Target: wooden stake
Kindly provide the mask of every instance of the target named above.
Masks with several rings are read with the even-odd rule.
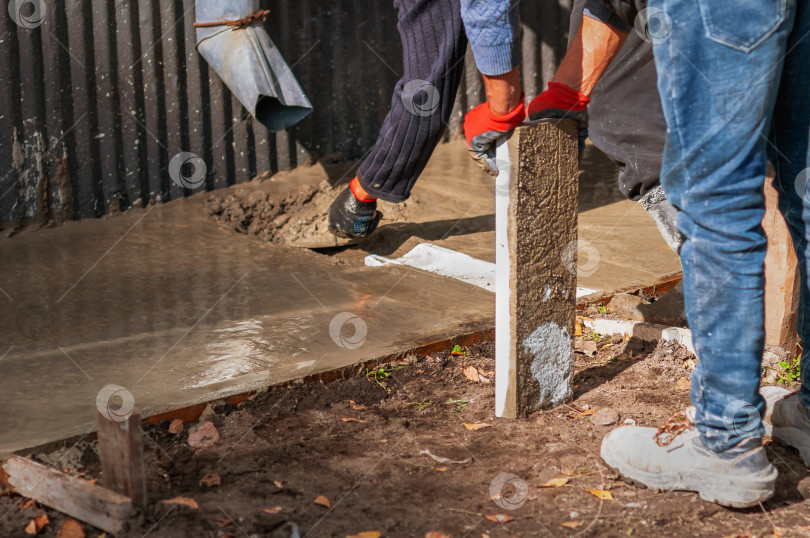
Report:
[[[577,124],[570,119],[517,128],[509,141],[498,146],[496,155],[500,172],[496,182],[496,416],[508,418],[522,417],[539,408],[558,405],[570,397],[573,356],[572,347],[576,309],[577,196],[578,192]]]
[[[778,194],[772,185],[773,171],[769,170],[764,189],[766,208],[765,216],[762,223],[767,237],[767,252],[765,262],[765,345],[781,347],[793,358],[795,355],[798,341],[797,326],[797,317],[800,288],[800,279],[797,259],[790,234],[784,219],[778,208]]]
[[[762,220],[762,226],[768,239],[768,251],[765,257],[765,345],[782,347],[791,357],[795,356],[799,336],[796,331],[796,320],[799,309],[799,295],[801,280],[799,273],[799,265],[787,225],[779,210],[779,196],[772,184],[774,171],[769,169],[765,185],[765,216]]]
[[[126,528],[127,520],[135,514],[135,510],[129,498],[79,478],[71,476],[32,460],[14,455],[6,455],[0,459],[0,483],[15,493],[30,498],[111,534],[121,533]]]
[[[117,421],[108,419],[99,412],[97,416],[98,443],[103,485],[113,491],[129,497],[136,508],[145,509],[147,504],[147,498],[143,460],[143,435],[140,425],[140,414],[136,409],[125,420]]]

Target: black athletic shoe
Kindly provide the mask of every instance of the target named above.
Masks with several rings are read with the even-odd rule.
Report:
[[[328,227],[331,232],[339,237],[350,238],[366,237],[375,230],[382,216],[377,209],[377,201],[363,202],[356,199],[348,185],[336,198],[330,207]]]

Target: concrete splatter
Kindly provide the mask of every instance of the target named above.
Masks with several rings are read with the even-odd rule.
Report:
[[[524,340],[523,345],[524,352],[533,356],[530,369],[532,375],[539,385],[539,406],[543,407],[559,405],[572,396],[572,392],[570,382],[572,373],[573,357],[572,340],[567,330],[549,321],[536,329]]]

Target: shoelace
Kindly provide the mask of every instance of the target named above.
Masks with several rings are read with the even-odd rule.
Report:
[[[688,407],[685,411],[677,413],[659,427],[653,438],[658,446],[666,446],[672,443],[676,437],[688,429],[694,424],[695,407]]]
[[[268,14],[270,13],[270,10],[260,10],[241,19],[235,20],[216,21],[199,23],[194,23],[194,27],[205,27],[228,26],[238,28],[242,28],[250,25],[256,22],[263,22]]]

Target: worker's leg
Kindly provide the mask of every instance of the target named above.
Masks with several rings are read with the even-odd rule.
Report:
[[[650,434],[643,429],[613,431],[603,443],[603,454],[627,476],[656,487],[682,487],[699,491],[704,498],[735,506],[752,505],[772,495],[777,472],[768,462],[761,443],[764,402],[759,393],[760,367],[764,344],[764,259],[766,242],[761,223],[764,213],[763,181],[766,171],[768,134],[780,80],[787,39],[792,28],[795,0],[762,0],[739,3],[715,2],[711,0],[660,0],[649,5],[665,14],[657,22],[671,25],[671,34],[654,45],[659,89],[669,132],[663,158],[661,180],[671,202],[681,210],[678,222],[685,239],[681,250],[687,315],[699,361],[692,382],[692,402],[695,407],[695,427],[670,447],[655,449],[640,457],[641,442]],[[654,478],[644,474],[644,466],[652,470]]]
[[[810,317],[807,310],[810,305],[810,290],[808,286],[810,271],[810,170],[810,104],[807,91],[810,86],[810,40],[806,37],[810,30],[810,4],[801,1],[797,7],[796,22],[787,47],[790,52],[785,57],[781,85],[776,105],[771,133],[770,158],[778,172],[774,184],[779,193],[779,206],[788,224],[798,258],[802,283],[798,319],[798,330],[805,347],[810,343]],[[776,405],[773,415],[774,435],[799,450],[806,464],[810,465],[810,369],[810,363],[803,357],[801,366],[802,386],[798,396],[792,396]]]
[[[395,0],[398,13],[398,26],[402,42],[404,72],[394,89],[391,105],[374,146],[359,168],[357,177],[336,198],[329,210],[329,230],[337,236],[352,239],[365,237],[374,231],[381,218],[381,213],[377,211],[377,198],[392,202],[401,202],[408,198],[416,180],[421,173],[444,132],[451,112],[463,69],[467,42],[460,14],[460,4],[455,0]]]
[[[764,403],[759,394],[760,367],[764,344],[764,259],[767,242],[761,224],[764,213],[763,179],[766,173],[767,137],[781,74],[781,63],[792,22],[792,10],[785,11],[785,0],[769,0],[737,6],[705,0],[663,1],[658,4],[673,24],[670,38],[655,46],[660,91],[670,133],[664,155],[661,180],[672,203],[680,209],[679,225],[686,238],[681,253],[684,276],[686,309],[699,362],[693,377],[692,401],[696,409],[696,424],[706,446],[715,451],[741,450],[748,446],[745,439],[756,445],[763,431],[760,418],[764,413]]]
[[[398,11],[398,25],[403,47],[403,75],[394,88],[390,109],[384,121],[374,147],[359,168],[358,177],[363,189],[375,197],[392,202],[399,202],[407,199],[413,186],[443,134],[452,109],[462,73],[467,43],[460,15],[460,3],[456,0],[397,0],[395,4]]]

